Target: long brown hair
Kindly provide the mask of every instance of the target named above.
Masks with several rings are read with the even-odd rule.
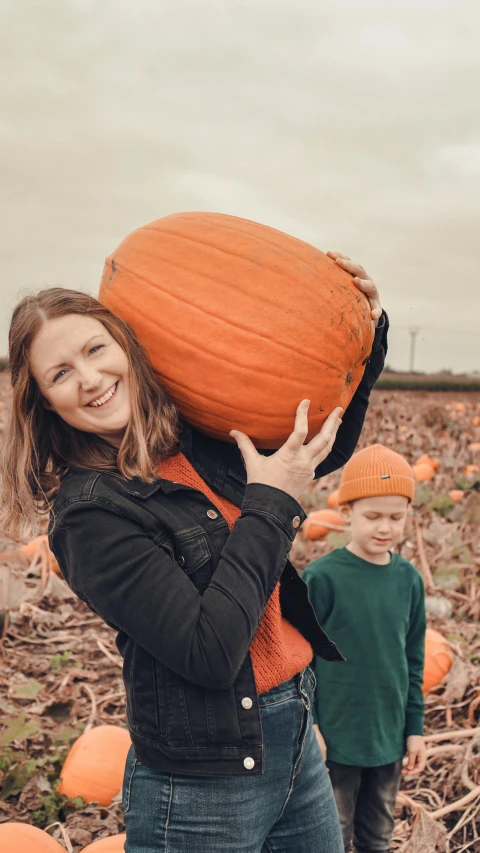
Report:
[[[63,478],[72,466],[112,473],[129,478],[137,476],[145,480],[151,480],[161,459],[173,454],[178,448],[179,422],[177,410],[160,384],[153,368],[130,326],[88,294],[55,286],[24,298],[14,309],[9,334],[9,362],[12,386],[12,407],[4,445],[2,465],[1,523],[6,534],[17,540],[37,532],[40,522],[40,515],[50,510]],[[129,363],[131,416],[119,450],[94,434],[75,429],[43,405],[41,393],[31,371],[30,350],[32,342],[45,321],[71,314],[89,316],[101,322],[125,352]]]

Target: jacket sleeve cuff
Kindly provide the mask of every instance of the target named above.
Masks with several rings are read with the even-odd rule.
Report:
[[[406,718],[405,737],[412,735],[424,735],[424,719],[423,714],[419,713],[407,713]]]
[[[383,348],[385,353],[387,352],[387,335],[389,327],[389,320],[385,311],[383,311],[376,328],[372,348],[372,352],[376,352],[382,348]]]
[[[242,515],[252,512],[269,516],[282,528],[292,542],[299,528],[307,516],[300,504],[292,497],[284,491],[272,486],[258,483],[251,483],[246,486],[244,500],[242,504]]]

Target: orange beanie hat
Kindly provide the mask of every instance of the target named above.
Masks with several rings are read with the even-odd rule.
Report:
[[[364,498],[385,495],[402,495],[413,501],[415,489],[415,479],[413,471],[406,459],[399,454],[379,444],[375,444],[356,453],[347,463],[343,469],[339,491],[339,505]]]

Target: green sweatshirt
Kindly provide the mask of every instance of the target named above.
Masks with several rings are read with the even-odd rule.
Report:
[[[315,658],[317,684],[314,709],[314,720],[319,726],[327,745],[327,757],[336,763],[364,767],[386,765],[404,756],[406,736],[413,734],[423,734],[424,707],[422,689],[426,622],[423,581],[414,566],[398,555],[392,553],[389,565],[379,565],[363,560],[343,547],[311,563],[302,573],[318,620],[346,658],[346,663],[329,662]]]

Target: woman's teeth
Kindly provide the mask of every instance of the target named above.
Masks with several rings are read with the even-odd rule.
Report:
[[[108,401],[114,394],[117,388],[118,381],[114,386],[101,397],[87,405],[94,407],[98,407],[102,405]]]

